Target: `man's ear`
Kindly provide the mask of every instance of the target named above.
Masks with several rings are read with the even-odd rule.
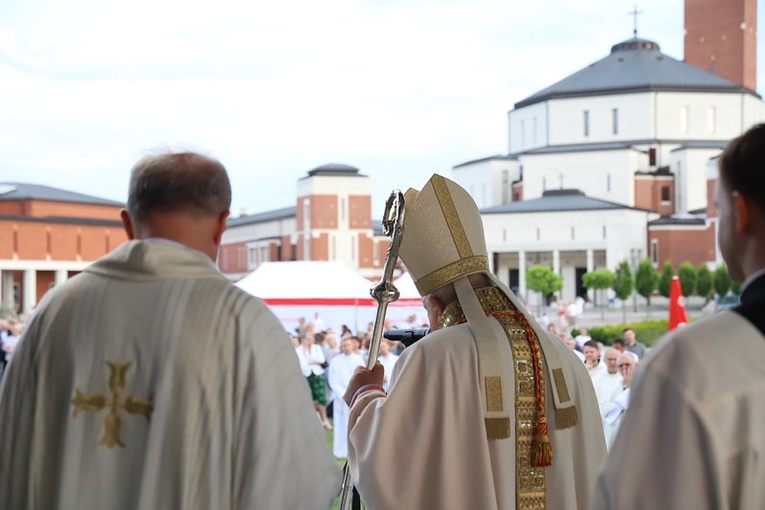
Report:
[[[121,218],[123,225],[125,231],[129,240],[135,239],[133,227],[132,222],[128,213],[127,209],[122,209],[120,213]]]
[[[219,246],[222,240],[222,236],[226,229],[226,221],[231,211],[226,211],[221,213],[220,213],[216,220],[216,226],[214,234],[214,243]]]
[[[754,227],[754,217],[756,204],[749,198],[737,191],[733,191],[732,194],[732,202],[735,221],[735,231],[739,236],[750,235]]]
[[[440,323],[445,306],[441,302],[438,298],[431,294],[425,297],[424,300],[425,301],[424,306],[427,310],[432,310],[435,315],[436,320]]]

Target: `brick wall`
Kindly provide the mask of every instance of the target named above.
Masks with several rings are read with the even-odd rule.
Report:
[[[655,211],[664,216],[670,215],[675,212],[674,201],[674,178],[646,176],[642,176],[635,179],[635,207],[647,209]],[[670,199],[668,200],[662,200],[662,193]]]
[[[367,229],[372,228],[372,221],[371,200],[371,196],[368,195],[364,196],[349,196],[349,227],[352,229]]]
[[[671,260],[673,267],[677,268],[679,264],[688,261],[695,265],[715,260],[715,242],[713,228],[699,229],[685,229],[680,227],[670,230],[657,230],[649,228],[648,236],[649,240],[649,255],[653,240],[658,240],[658,268],[662,267],[666,260]]]
[[[700,68],[756,91],[756,0],[685,0],[685,61]]]

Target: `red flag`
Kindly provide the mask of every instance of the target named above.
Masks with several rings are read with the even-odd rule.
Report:
[[[674,276],[671,283],[670,293],[669,316],[669,326],[668,330],[671,331],[679,327],[684,326],[688,323],[685,306],[685,299],[682,294],[680,282],[678,276]]]

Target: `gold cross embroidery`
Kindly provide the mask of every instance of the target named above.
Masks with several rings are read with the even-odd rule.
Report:
[[[144,399],[136,397],[130,397],[123,400],[122,395],[125,389],[125,373],[132,363],[106,361],[111,373],[108,384],[112,394],[111,398],[99,394],[90,395],[82,393],[79,388],[75,388],[76,394],[72,401],[74,408],[73,416],[76,417],[81,410],[96,411],[109,407],[109,412],[104,420],[104,434],[98,444],[112,448],[116,445],[125,446],[120,437],[121,420],[118,409],[122,409],[131,414],[143,414],[148,421],[153,410],[152,398]]]

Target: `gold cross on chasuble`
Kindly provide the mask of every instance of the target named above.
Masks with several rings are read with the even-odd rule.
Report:
[[[76,395],[71,401],[74,408],[73,416],[76,417],[80,411],[99,411],[108,407],[109,411],[104,420],[104,435],[97,444],[112,448],[116,445],[125,446],[120,437],[121,422],[120,409],[132,414],[143,414],[148,421],[153,410],[152,398],[146,399],[135,397],[122,398],[125,388],[125,373],[132,363],[116,362],[107,361],[106,363],[110,368],[110,374],[108,385],[111,392],[111,397],[104,395],[96,394],[90,395],[82,393],[79,388],[76,388]]]

